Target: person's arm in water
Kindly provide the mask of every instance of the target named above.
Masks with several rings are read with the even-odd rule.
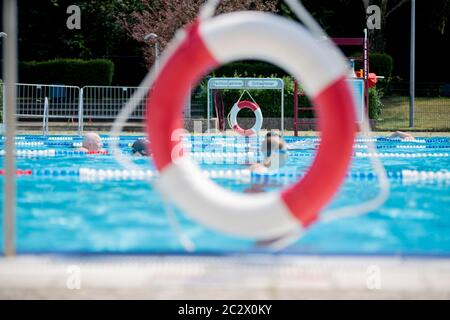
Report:
[[[249,169],[254,172],[259,173],[265,173],[271,170],[277,170],[286,163],[287,153],[287,145],[285,141],[279,136],[275,135],[270,135],[268,134],[263,142],[261,146],[261,151],[264,155],[264,159],[262,163],[256,163],[251,165]]]
[[[256,173],[264,173],[268,172],[268,169],[264,163],[254,163],[250,165],[249,170]]]
[[[406,140],[415,140],[415,139],[411,134],[399,131],[397,131],[392,134],[391,134],[390,138],[400,138]]]

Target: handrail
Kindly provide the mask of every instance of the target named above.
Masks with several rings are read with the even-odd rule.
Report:
[[[84,121],[83,94],[84,87],[79,89],[79,98],[78,117],[78,135],[82,135],[84,127]]]
[[[49,102],[48,97],[45,97],[44,104],[43,124],[43,134],[44,136],[48,135],[48,130],[49,106]]]

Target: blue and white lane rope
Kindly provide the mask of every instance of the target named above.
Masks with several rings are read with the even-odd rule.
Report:
[[[379,152],[373,153],[355,152],[354,156],[358,158],[368,158],[372,157],[385,158],[413,158],[434,157],[449,157],[450,153],[446,152],[432,153],[401,153],[395,152],[377,153]]]
[[[424,143],[450,143],[450,137],[434,137],[418,138],[414,140],[404,140],[386,137],[363,138],[359,137],[354,141],[359,142],[370,142],[411,144]],[[204,141],[209,143],[214,142],[226,142],[231,143],[235,142],[246,143],[250,143],[264,140],[264,136],[250,137],[228,136],[216,136],[212,135],[196,136],[189,135],[182,138],[185,141]],[[24,141],[82,141],[82,136],[52,136],[30,135],[28,136],[16,136],[14,139]],[[102,140],[107,141],[133,141],[137,139],[145,138],[145,136],[122,136],[118,137],[102,136]],[[285,140],[288,142],[307,141],[314,142],[320,142],[320,138],[313,138],[305,137],[299,138],[295,137],[285,136]],[[4,136],[0,136],[0,141],[4,140]]]
[[[233,150],[237,151],[242,150],[250,150],[258,148],[259,144],[255,143],[238,143],[216,142],[212,141],[208,143],[204,141],[185,141],[183,145],[187,150],[200,151],[225,150],[223,151]],[[82,147],[82,141],[36,141],[38,140],[29,141],[19,140],[15,142],[15,146],[22,147],[44,146],[49,147]],[[378,144],[376,149],[450,149],[450,144],[404,144],[388,145]],[[304,144],[288,144],[288,150],[296,150],[316,148],[319,144],[310,144],[305,142]],[[122,148],[131,147],[133,142],[120,142],[118,147]],[[357,143],[354,146],[355,149],[368,149],[368,145]],[[109,147],[110,143],[106,142],[104,144],[105,148]],[[0,145],[3,145],[3,141],[0,141]]]
[[[249,152],[198,152],[188,153],[193,160],[202,161],[211,161],[218,164],[223,163],[225,164],[237,159],[244,159],[255,162],[262,161],[263,157],[262,153],[251,151]],[[16,156],[21,157],[34,157],[81,156],[105,156],[112,155],[112,151],[107,151],[107,150],[94,154],[76,150],[68,150],[46,149],[35,150],[29,149],[16,150]],[[420,153],[414,153],[384,152],[386,153],[355,152],[353,157],[360,158],[368,158],[372,157],[385,158],[409,158],[440,157],[442,158],[450,156],[450,152]],[[295,157],[311,157],[315,155],[311,153],[291,151],[288,155]],[[0,149],[0,156],[5,156],[5,151]],[[123,154],[129,154],[129,152],[123,151],[119,151]]]
[[[156,178],[158,174],[157,170],[145,169],[140,170],[118,169],[95,169],[91,168],[69,169],[49,169],[17,170],[23,172],[27,171],[27,174],[22,176],[49,177],[55,178],[60,177],[78,177],[82,180],[146,180]],[[285,182],[292,182],[304,176],[306,172],[296,169],[281,172],[262,174],[252,172],[248,169],[218,169],[201,170],[205,175],[213,179],[227,179],[238,180],[250,183]],[[446,182],[450,183],[450,171],[443,170],[439,171],[405,170],[387,171],[387,178],[392,181],[415,182]],[[364,181],[369,181],[378,179],[376,175],[373,171],[352,171],[347,174],[347,180]]]

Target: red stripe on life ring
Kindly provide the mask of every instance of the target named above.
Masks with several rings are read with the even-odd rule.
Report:
[[[155,156],[153,159],[156,169],[161,170],[172,162],[172,150],[181,142],[179,136],[173,137],[174,131],[183,127],[181,116],[182,108],[189,92],[191,84],[196,83],[204,73],[218,65],[218,63],[214,58],[205,45],[199,34],[199,22],[197,21],[187,29],[188,35],[186,38],[171,56],[169,61],[165,63],[157,78],[155,79],[154,86],[149,93],[149,97],[146,108],[147,112],[147,130],[152,151]],[[177,116],[167,116],[168,113]]]
[[[239,109],[249,109],[253,111],[255,111],[260,108],[259,105],[251,101],[245,100],[242,101],[238,102],[237,106],[238,104]]]
[[[251,129],[244,129],[239,126],[240,125],[236,125],[238,124],[234,125],[232,129],[236,132],[243,136],[251,136],[256,134],[257,133],[253,130]]]
[[[319,94],[314,100],[318,116],[318,126],[321,133],[321,140],[316,157],[306,176],[300,181],[282,192],[281,197],[293,215],[300,219],[305,227],[317,219],[319,210],[330,200],[344,180],[351,161],[353,149],[353,142],[356,134],[353,98],[344,77],[332,84]]]

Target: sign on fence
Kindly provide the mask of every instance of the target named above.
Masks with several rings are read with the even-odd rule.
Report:
[[[208,82],[209,89],[281,89],[285,86],[282,79],[274,78],[267,79],[261,78],[262,79],[256,78],[211,78]]]

